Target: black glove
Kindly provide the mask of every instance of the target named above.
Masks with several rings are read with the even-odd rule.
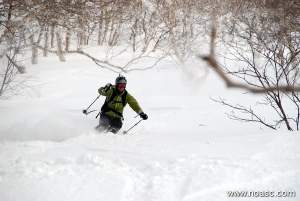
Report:
[[[143,112],[142,112],[139,114],[140,116],[143,120],[147,120],[148,119],[148,115]]]
[[[103,89],[106,91],[108,91],[112,85],[113,84],[109,83],[108,84],[107,83]]]
[[[108,91],[112,85],[112,84],[109,83],[105,85],[105,86],[98,89],[99,94],[101,94]]]

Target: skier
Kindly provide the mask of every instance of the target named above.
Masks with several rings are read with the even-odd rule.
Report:
[[[123,110],[127,103],[128,103],[131,108],[144,120],[148,119],[148,116],[143,111],[134,97],[127,92],[126,87],[127,81],[125,77],[119,74],[115,81],[115,86],[109,83],[105,86],[98,89],[100,95],[106,96],[106,99],[101,109],[99,124],[96,128],[100,131],[107,130],[116,133],[120,130],[122,126],[123,116]]]

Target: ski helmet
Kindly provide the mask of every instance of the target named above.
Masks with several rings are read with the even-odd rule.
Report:
[[[127,84],[127,81],[125,77],[121,75],[120,75],[116,78],[115,83],[116,85],[119,84],[123,83],[121,84]]]

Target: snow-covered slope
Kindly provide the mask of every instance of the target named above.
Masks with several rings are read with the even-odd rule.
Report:
[[[169,60],[162,62],[158,67],[148,71],[134,71],[127,75],[129,81],[127,90],[137,98],[144,110],[149,116],[148,120],[143,122],[126,135],[103,134],[93,130],[99,120],[95,120],[96,112],[86,116],[81,112],[97,95],[97,88],[109,82],[113,82],[116,74],[99,68],[86,58],[76,55],[67,56],[68,63],[58,63],[55,57],[42,58],[37,65],[28,67],[27,86],[16,96],[0,101],[0,201],[48,201],[111,201],[121,200],[126,201],[156,200],[163,201],[230,200],[227,195],[227,191],[239,190],[266,191],[280,191],[291,190],[300,192],[300,159],[299,134],[279,131],[275,132],[250,124],[242,124],[228,120],[224,114],[225,108],[211,101],[210,97],[226,96],[236,100],[241,99],[240,92],[226,90],[221,82],[210,72],[203,80],[200,71],[196,64],[190,64],[188,70],[182,70]],[[138,120],[130,109],[126,107],[124,129],[128,128]],[[103,100],[103,96],[92,108],[99,109]],[[239,198],[243,200],[253,200],[253,198]],[[195,72],[200,73],[199,77],[195,76]],[[280,198],[294,200],[298,198]]]

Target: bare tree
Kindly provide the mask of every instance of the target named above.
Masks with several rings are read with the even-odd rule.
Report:
[[[262,93],[264,97],[264,105],[271,107],[277,115],[276,119],[268,118],[273,122],[268,122],[251,108],[240,105],[234,105],[227,102],[222,99],[219,102],[231,108],[244,114],[248,114],[248,117],[231,114],[230,117],[236,120],[254,122],[258,122],[275,130],[283,123],[288,130],[299,130],[299,99],[299,82],[300,46],[299,33],[293,25],[294,21],[291,25],[285,23],[295,20],[288,15],[284,15],[277,10],[272,12],[260,5],[247,12],[245,10],[237,15],[228,23],[226,37],[227,50],[232,50],[231,55],[233,60],[236,61],[235,66],[223,66],[223,68],[217,63],[214,54],[214,44],[215,33],[213,31],[211,52],[210,56],[204,57],[222,78],[229,87],[242,88],[254,92]],[[290,105],[294,105],[294,110],[288,109]],[[238,83],[232,80],[240,80],[244,83]],[[291,8],[287,6],[286,9]]]
[[[0,59],[1,63],[0,68],[0,96],[2,96],[6,91],[10,90],[14,90],[13,86],[12,84],[15,78],[18,73],[25,73],[25,67],[19,64],[17,60],[18,55],[23,47],[24,49],[25,39],[21,37],[24,33],[25,30],[23,25],[22,20],[18,13],[19,1],[4,1],[0,3],[0,11],[1,15],[0,20]]]

